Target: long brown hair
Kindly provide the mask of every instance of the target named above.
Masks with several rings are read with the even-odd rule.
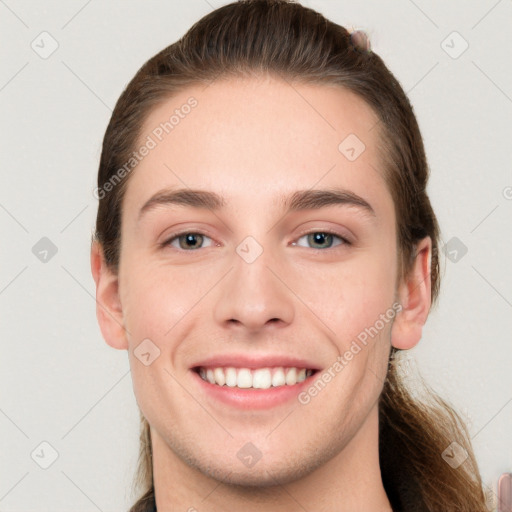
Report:
[[[384,174],[395,204],[401,276],[406,275],[414,258],[416,243],[427,235],[432,239],[433,251],[430,276],[433,302],[439,289],[438,224],[426,192],[429,171],[421,135],[411,104],[399,83],[377,54],[372,51],[363,33],[351,34],[343,27],[328,20],[319,13],[289,0],[242,0],[218,8],[195,23],[181,39],[160,52],[144,64],[119,98],[105,134],[98,175],[99,204],[95,237],[102,246],[107,264],[114,271],[118,270],[121,224],[121,204],[130,174],[125,168],[137,144],[143,122],[155,106],[193,84],[210,83],[218,77],[238,77],[270,73],[291,83],[336,85],[354,92],[369,104],[376,114]],[[392,348],[382,393],[379,400],[379,452],[383,484],[394,510],[445,512],[482,512],[486,510],[481,479],[464,422],[451,406],[421,381],[426,392],[424,398],[413,396],[398,368],[401,357],[399,350]],[[149,425],[141,412],[141,427],[139,465],[135,480],[140,497],[130,512],[143,511],[154,505],[151,443]],[[455,442],[468,453],[465,461],[455,468],[444,460],[443,452]],[[123,177],[117,185],[111,180]]]

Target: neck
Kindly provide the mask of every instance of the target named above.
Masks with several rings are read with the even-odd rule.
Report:
[[[261,487],[238,486],[223,483],[212,478],[191,467],[174,453],[154,429],[151,430],[153,454],[153,473],[156,503],[158,512],[169,512],[176,510],[211,512],[240,509],[249,512],[255,512],[271,510],[277,512],[294,512],[301,510],[348,512],[393,512],[383,486],[380,472],[378,442],[378,410],[377,406],[372,409],[365,422],[354,436],[341,451],[327,462],[304,477],[284,485]]]

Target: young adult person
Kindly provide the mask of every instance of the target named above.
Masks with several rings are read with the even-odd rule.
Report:
[[[402,381],[398,367],[399,353],[416,346],[439,286],[438,225],[427,194],[428,165],[414,112],[401,86],[360,32],[351,33],[313,10],[286,0],[246,0],[225,5],[202,18],[179,40],[146,62],[120,96],[105,134],[98,176],[99,209],[90,262],[97,289],[97,314],[103,336],[110,346],[128,351],[134,390],[142,420],[139,480],[143,494],[130,511],[198,510],[382,512],[386,511],[477,512],[486,510],[480,477],[466,428],[455,411],[432,392],[426,401],[413,396]],[[448,464],[443,454],[451,445],[456,455],[465,454],[458,465]]]

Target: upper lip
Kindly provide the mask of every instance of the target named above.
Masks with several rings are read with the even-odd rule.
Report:
[[[199,361],[191,365],[191,369],[196,369],[202,367],[210,368],[223,367],[247,368],[252,369],[270,367],[292,367],[316,370],[321,369],[318,365],[308,360],[289,356],[290,355],[258,355],[236,354],[215,355]]]

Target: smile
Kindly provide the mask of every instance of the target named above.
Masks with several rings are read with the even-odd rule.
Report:
[[[212,367],[198,367],[195,370],[203,380],[211,384],[233,388],[246,389],[267,389],[274,387],[293,386],[304,381],[308,377],[312,376],[315,370],[305,368],[291,367],[264,367],[260,368]]]

